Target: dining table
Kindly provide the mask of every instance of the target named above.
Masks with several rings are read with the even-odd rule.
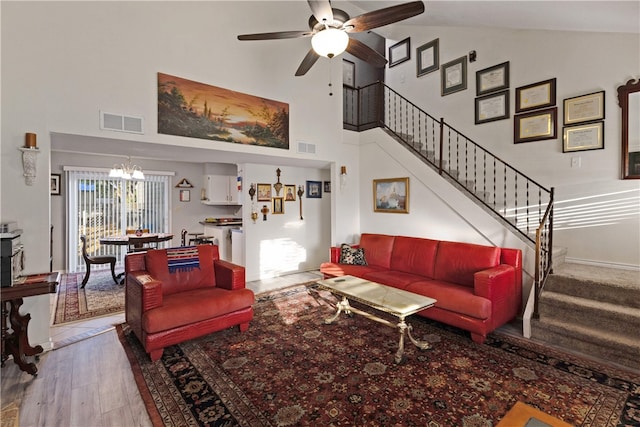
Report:
[[[140,234],[134,234],[116,235],[101,237],[99,240],[101,245],[129,246],[128,247],[130,251],[140,250],[144,250],[146,245],[172,240],[174,236],[172,233],[144,233]]]

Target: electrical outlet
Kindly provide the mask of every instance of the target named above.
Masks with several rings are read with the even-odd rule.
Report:
[[[581,157],[572,157],[571,160],[571,168],[580,168],[581,166]]]

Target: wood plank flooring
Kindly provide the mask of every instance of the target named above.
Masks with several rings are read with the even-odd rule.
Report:
[[[20,405],[20,427],[40,426],[119,427],[152,426],[141,398],[125,353],[114,329],[108,327],[113,318],[103,318],[104,327],[100,328],[100,319],[92,319],[87,322],[52,327],[50,336],[54,337],[54,350],[44,353],[37,362],[38,375],[34,377],[20,370],[12,360],[7,360],[6,365],[0,372],[0,407],[4,407],[15,401]],[[255,294],[320,278],[319,272],[307,272],[261,281],[246,283]],[[72,337],[68,337],[66,331],[74,329],[81,340],[76,342]],[[99,331],[97,335],[86,337],[92,331]]]

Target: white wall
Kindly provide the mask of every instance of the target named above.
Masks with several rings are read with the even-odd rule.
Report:
[[[262,154],[267,159],[274,156],[322,159],[329,164],[338,159],[344,164],[357,164],[353,148],[342,144],[340,96],[328,96],[329,69],[334,76],[340,76],[341,62],[322,59],[303,77],[294,77],[295,70],[309,49],[309,39],[262,42],[239,42],[235,35],[258,31],[268,25],[275,29],[289,27],[291,14],[308,17],[308,5],[304,2],[5,2],[1,2],[2,68],[2,171],[0,221],[17,220],[25,230],[23,241],[28,253],[26,274],[49,270],[49,180],[51,152],[51,133],[128,140],[133,148],[137,142]],[[290,111],[290,151],[157,134],[157,72],[162,72],[213,85],[289,103]],[[99,110],[145,117],[145,135],[100,131]],[[32,344],[48,345],[48,297],[28,299],[23,307],[33,315],[29,331]],[[17,148],[23,146],[25,132],[37,133],[39,150],[37,179],[33,186],[25,185],[22,175],[21,154]],[[299,154],[296,150],[298,140],[316,144],[316,155]],[[356,216],[358,211],[341,212],[337,205],[337,216]],[[317,240],[312,243],[317,246],[328,242]],[[328,206],[326,216],[330,218],[332,208]],[[53,206],[59,216],[60,207]]]
[[[389,28],[388,46],[411,36],[412,60],[387,69],[387,84],[436,118],[444,117],[450,125],[544,186],[556,188],[556,229],[554,246],[568,248],[567,257],[575,261],[601,264],[619,267],[639,268],[640,261],[640,181],[621,180],[620,160],[621,152],[620,109],[618,105],[616,88],[632,78],[640,78],[640,40],[637,34],[501,30],[497,29],[394,26]],[[515,88],[545,80],[557,78],[558,139],[514,144],[513,127]],[[605,148],[601,150],[562,153],[563,99],[590,93],[605,90]],[[510,119],[474,125],[474,100],[476,96],[475,72],[506,61],[510,62]],[[440,65],[468,54],[472,50],[477,51],[477,61],[467,64],[467,90],[441,97],[440,70],[417,78],[415,48],[439,37]],[[570,161],[576,156],[582,166],[572,169]],[[383,167],[383,161],[371,166],[376,169]]]

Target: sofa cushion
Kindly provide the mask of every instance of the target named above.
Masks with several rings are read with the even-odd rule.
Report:
[[[491,301],[485,298],[475,295],[472,288],[435,280],[428,280],[410,283],[404,290],[415,293],[438,300],[436,301],[435,307],[482,320],[487,319],[491,317]]]
[[[142,317],[142,328],[147,334],[151,334],[168,330],[217,317],[252,306],[254,302],[254,293],[248,289],[240,289],[231,291],[214,287],[206,287],[172,294],[164,297],[162,306],[145,312]]]
[[[178,292],[205,287],[215,286],[214,259],[218,259],[218,247],[213,245],[198,245],[199,267],[186,271],[177,271],[170,274],[168,264],[167,253],[165,249],[151,250],[147,251],[145,258],[146,268],[150,275],[163,283],[162,288],[163,295],[170,295]]]
[[[434,278],[434,267],[439,241],[421,238],[398,236],[395,239],[391,260],[391,269],[399,271],[408,272],[428,278]]]
[[[391,256],[395,238],[395,236],[377,234],[363,233],[360,238],[359,247],[365,250],[368,265],[373,266],[377,266],[389,269],[390,265]]]
[[[365,266],[345,264],[326,262],[321,264],[320,270],[324,275],[336,277],[340,276],[349,275],[358,277],[362,277],[369,272],[384,270],[382,268],[374,266]]]
[[[474,273],[498,265],[500,260],[500,248],[467,243],[440,241],[438,247],[434,271],[434,279],[440,280],[457,284],[473,287],[474,283]]]
[[[371,281],[400,289],[404,289],[411,283],[424,280],[424,277],[416,274],[393,270],[383,270],[364,273],[363,278]]]
[[[353,248],[347,244],[341,244],[340,257],[339,263],[343,264],[360,265],[367,265],[367,262],[365,258],[364,248]]]

